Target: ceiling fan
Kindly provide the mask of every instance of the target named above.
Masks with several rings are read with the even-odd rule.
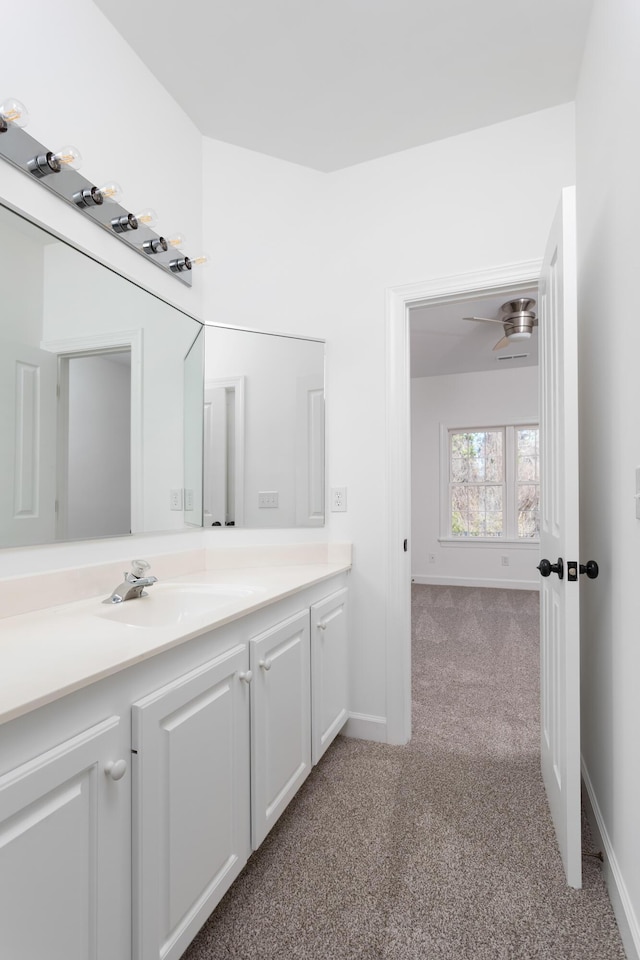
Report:
[[[476,317],[466,317],[462,319],[468,320],[501,323],[504,329],[504,335],[493,347],[494,351],[500,350],[509,345],[510,341],[522,341],[530,338],[534,327],[539,324],[534,310],[536,303],[535,299],[520,298],[505,302],[500,309],[502,315],[498,318]]]

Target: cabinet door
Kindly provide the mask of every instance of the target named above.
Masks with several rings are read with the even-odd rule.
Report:
[[[312,686],[312,762],[316,764],[345,723],[348,717],[348,638],[347,589],[344,588],[311,606],[311,664]]]
[[[246,682],[247,646],[239,644],[225,654],[180,677],[133,705],[134,787],[134,824],[133,847],[134,869],[134,957],[138,960],[172,960],[179,958],[240,871],[249,856],[249,690]]]
[[[252,847],[257,849],[309,773],[311,766],[310,723],[310,652],[309,611],[305,610],[250,640],[251,686],[252,779]]]
[[[130,783],[118,719],[115,715],[0,777],[0,953],[6,958],[45,958],[49,960],[111,960],[130,956],[129,895],[128,881],[129,847]],[[118,763],[109,776],[109,763]]]

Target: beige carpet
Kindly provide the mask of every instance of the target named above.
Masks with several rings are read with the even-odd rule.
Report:
[[[538,596],[530,592],[413,586],[413,740],[403,748],[339,738],[312,773],[305,785],[185,954],[184,960],[432,960],[621,960],[625,955],[596,861],[584,860],[584,890],[566,888],[539,772],[538,737]]]

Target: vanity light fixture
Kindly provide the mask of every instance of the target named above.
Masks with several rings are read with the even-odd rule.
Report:
[[[130,230],[137,230],[139,225],[136,217],[132,213],[128,213],[121,216],[111,219],[111,225],[116,233],[124,233]]]
[[[23,103],[13,98],[7,98],[0,103],[0,157],[36,181],[94,222],[97,226],[115,236],[138,254],[143,256],[167,273],[171,273],[187,286],[192,286],[191,267],[198,260],[189,260],[179,248],[184,239],[181,234],[172,235],[169,241],[154,231],[158,215],[150,207],[132,214],[119,203],[122,193],[121,187],[113,181],[98,186],[77,172],[81,162],[80,152],[76,147],[66,146],[55,152],[22,129],[28,121],[28,113]],[[66,170],[64,177],[51,176]],[[181,264],[177,269],[173,262]]]
[[[80,206],[84,206],[101,205],[106,200],[113,202],[121,198],[123,191],[119,184],[115,182],[109,182],[99,187],[93,186],[78,191],[73,194],[73,199],[76,204]]]
[[[0,104],[0,132],[7,132],[9,122],[17,127],[23,127],[27,125],[29,118],[28,112],[25,106],[18,100],[14,98],[8,98]]]
[[[28,170],[38,178],[42,178],[48,176],[53,173],[59,173],[64,169],[69,169],[78,170],[82,163],[82,158],[79,150],[75,146],[67,145],[61,148],[55,153],[48,151],[42,154],[38,154],[28,161],[27,166]]]
[[[211,258],[206,254],[200,254],[199,256],[192,258],[186,256],[172,260],[169,265],[171,270],[174,272],[179,273],[183,271],[191,271],[193,266],[203,266],[210,262]]]
[[[158,237],[153,239],[145,241],[142,246],[143,251],[150,255],[157,254],[161,252],[166,252],[168,249],[168,241],[163,237]]]

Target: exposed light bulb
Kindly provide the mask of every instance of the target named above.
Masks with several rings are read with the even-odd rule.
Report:
[[[155,210],[151,208],[147,208],[135,214],[138,223],[149,228],[151,228],[155,226],[158,220],[158,216]]]
[[[18,127],[22,127],[26,126],[29,120],[29,115],[27,110],[22,102],[14,98],[9,98],[0,103],[0,117],[4,120],[12,123]]]
[[[98,189],[104,200],[114,202],[122,197],[123,193],[122,187],[116,181],[110,181],[100,186]]]
[[[193,258],[184,256],[170,261],[169,266],[172,271],[178,273],[185,271],[185,270],[190,271],[195,266],[203,266],[212,260],[207,254],[203,253]]]
[[[50,162],[49,160],[50,165],[55,164],[61,169],[68,168],[78,170],[82,163],[82,157],[79,150],[75,147],[70,145],[65,145],[52,155]]]
[[[70,168],[76,170],[80,167],[82,160],[79,150],[72,146],[68,145],[63,147],[54,154],[50,151],[32,158],[27,164],[27,169],[37,177],[42,178],[54,173],[58,173],[65,168]]]
[[[183,234],[179,233],[173,233],[167,237],[167,241],[169,245],[175,248],[181,247],[185,242],[185,238]]]

